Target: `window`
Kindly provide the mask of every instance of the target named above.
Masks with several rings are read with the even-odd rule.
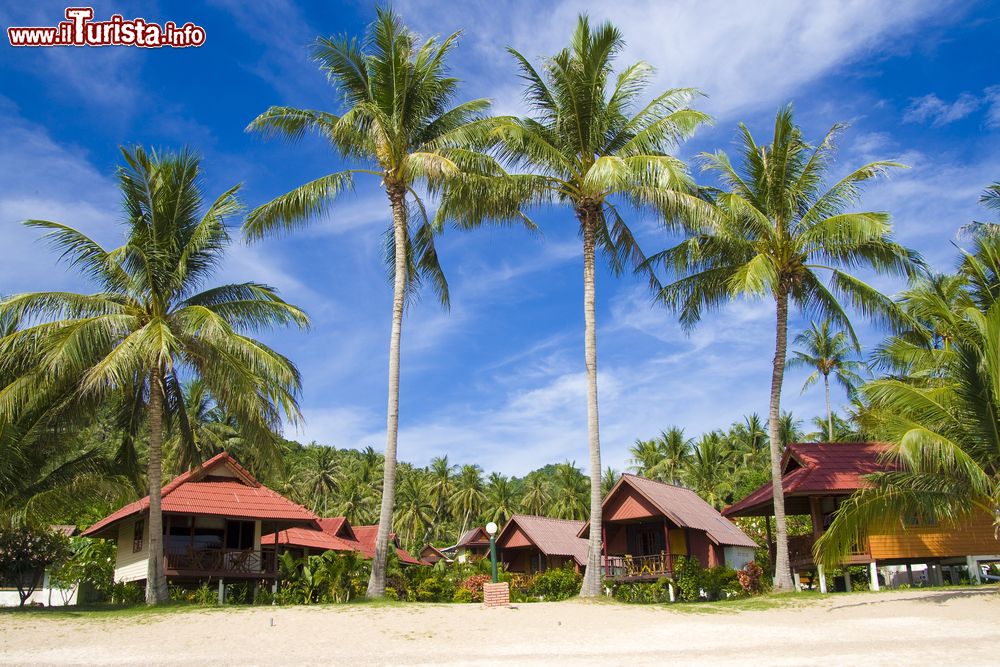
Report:
[[[134,526],[133,545],[132,549],[133,553],[141,552],[143,548],[144,520],[140,519],[135,522]]]
[[[225,545],[227,549],[232,549],[249,550],[254,548],[255,523],[251,521],[235,521],[231,520],[226,522],[225,541]]]

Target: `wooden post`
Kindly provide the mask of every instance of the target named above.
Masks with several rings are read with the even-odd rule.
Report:
[[[801,579],[799,574],[797,571],[793,571],[793,580],[794,590],[797,592],[801,592]]]
[[[773,577],[775,570],[775,561],[774,544],[771,527],[771,521],[770,516],[764,515],[765,522],[768,558],[768,566],[769,574]]]
[[[602,521],[602,545],[603,561],[604,575],[606,578],[609,574],[608,572],[607,555],[607,532],[606,527]]]
[[[880,591],[880,585],[878,579],[878,573],[876,561],[872,561],[869,565],[870,573],[870,590],[875,591]]]
[[[913,578],[912,565],[907,562],[906,568],[908,580],[908,584],[912,587],[914,583]]]
[[[848,593],[852,592],[852,585],[850,573],[848,566],[844,566],[843,570],[845,583],[845,588]]]
[[[664,517],[663,521],[664,527],[665,549],[666,559],[665,568],[669,576],[673,576],[670,544],[669,539],[668,523],[666,518]]]

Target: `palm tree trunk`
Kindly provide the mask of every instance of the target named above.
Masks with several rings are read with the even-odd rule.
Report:
[[[163,399],[162,372],[157,361],[150,375],[149,416],[149,425],[150,429],[148,470],[149,498],[148,544],[149,552],[147,567],[146,604],[153,605],[166,602],[169,596],[164,568],[162,515],[161,502],[162,471],[163,417]]]
[[[588,382],[588,436],[590,455],[590,478],[591,490],[588,562],[580,593],[581,597],[593,597],[601,594],[602,510],[601,477],[601,462],[598,407],[595,292],[595,252],[596,242],[594,212],[588,211],[583,214],[584,236],[584,304],[585,326],[585,353]]]
[[[386,582],[385,577],[389,535],[393,518],[398,425],[399,380],[401,330],[404,306],[407,264],[406,260],[407,232],[404,189],[397,187],[388,190],[393,216],[395,262],[392,327],[390,340],[387,421],[387,439],[384,460],[384,475],[380,514],[371,574],[366,593],[367,599],[384,597]]]
[[[787,591],[793,588],[790,570],[787,527],[781,476],[781,459],[779,430],[780,408],[780,401],[787,345],[788,296],[786,291],[780,291],[776,296],[776,337],[769,411],[769,438],[776,539],[776,548],[774,586],[774,591]]]
[[[828,416],[828,441],[833,443],[834,439],[832,412],[830,397],[829,376],[824,374],[825,393],[826,405]]]

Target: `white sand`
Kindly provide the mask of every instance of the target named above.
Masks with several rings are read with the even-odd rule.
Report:
[[[684,609],[570,601],[487,610],[478,605],[332,606],[198,610],[109,618],[94,614],[71,618],[29,614],[0,615],[0,664],[237,665],[345,664],[443,665],[505,663],[523,665],[591,664],[596,665],[688,664],[709,665],[1000,665],[1000,597],[994,589],[981,589],[912,591],[805,597],[789,606],[761,611],[699,611],[697,606],[685,604]]]

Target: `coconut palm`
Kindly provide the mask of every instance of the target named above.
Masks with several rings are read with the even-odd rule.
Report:
[[[235,421],[221,410],[212,397],[206,384],[197,377],[183,384],[185,419],[176,423],[168,439],[164,444],[169,467],[175,475],[190,469],[219,452],[228,451],[236,456],[246,467],[250,462],[242,457],[243,441]]]
[[[414,547],[418,538],[432,521],[434,508],[429,495],[427,485],[420,476],[411,472],[400,476],[400,484],[399,495],[395,513],[394,524],[405,545],[410,548]]]
[[[891,240],[891,224],[887,212],[847,212],[859,199],[862,184],[899,165],[885,161],[874,162],[853,170],[827,190],[824,181],[831,164],[836,138],[843,126],[836,124],[816,147],[807,145],[788,105],[777,113],[772,143],[760,146],[745,125],[740,124],[742,165],[737,169],[724,151],[702,156],[707,170],[718,175],[724,188],[705,191],[715,214],[698,225],[689,225],[690,238],[650,259],[650,263],[664,267],[672,280],[656,296],[677,313],[684,328],[694,327],[706,309],[715,309],[738,297],[772,299],[776,307],[775,344],[768,419],[777,544],[775,589],[791,590],[786,524],[780,470],[780,398],[786,358],[789,302],[804,312],[818,314],[848,331],[853,344],[858,340],[841,301],[867,316],[888,319],[899,315],[894,303],[855,275],[862,268],[878,274],[904,275],[913,271],[919,257]]]
[[[660,464],[666,455],[662,440],[658,439],[645,440],[637,439],[629,450],[632,456],[631,460],[633,464],[631,467],[632,471],[640,475],[649,476],[648,471]]]
[[[960,231],[960,235],[969,235],[974,237],[996,235],[1000,234],[1000,223],[996,222],[973,222],[963,227]],[[981,195],[979,201],[982,205],[999,216],[1000,216],[1000,182],[995,182],[987,187]]]
[[[610,466],[607,466],[602,476],[602,497],[606,498],[608,494],[618,482],[621,477],[621,473]]]
[[[482,473],[480,466],[472,464],[461,465],[461,467],[455,481],[453,495],[451,499],[453,511],[456,517],[462,517],[460,536],[464,534],[468,529],[472,520],[479,516],[486,498],[483,488]]]
[[[693,187],[683,162],[669,153],[679,142],[690,135],[708,117],[687,107],[695,93],[689,89],[666,90],[641,107],[637,103],[643,97],[653,69],[645,62],[633,63],[614,76],[613,63],[625,45],[619,31],[608,22],[592,28],[586,16],[580,16],[569,47],[546,60],[541,73],[520,53],[511,48],[525,82],[525,98],[532,110],[532,117],[506,120],[497,132],[499,156],[515,168],[529,172],[510,180],[506,192],[516,204],[561,204],[572,208],[583,244],[583,277],[586,365],[588,381],[588,441],[590,453],[590,540],[588,564],[580,595],[594,596],[600,593],[601,517],[601,468],[598,409],[595,291],[595,252],[601,249],[617,275],[630,265],[639,267],[645,258],[619,208],[624,205],[669,216],[700,205],[700,200],[687,194]],[[491,195],[480,199],[479,210],[495,211],[504,209]]]
[[[693,440],[685,437],[683,428],[673,426],[662,432],[658,439],[660,445],[661,459],[645,473],[649,478],[675,485],[680,483],[681,472],[690,455]]]
[[[202,193],[200,160],[190,152],[151,154],[139,147],[121,150],[125,163],[118,171],[126,218],[125,244],[110,252],[77,230],[56,222],[29,219],[25,224],[45,230],[48,241],[101,289],[89,295],[66,292],[29,293],[10,297],[0,305],[0,317],[6,314],[27,325],[0,340],[0,375],[18,378],[0,390],[0,423],[51,399],[51,393],[73,384],[77,396],[103,400],[140,390],[145,402],[149,435],[148,460],[150,555],[148,562],[146,601],[151,605],[167,600],[162,551],[162,519],[160,501],[162,450],[166,420],[179,417],[177,407],[183,404],[181,377],[199,377],[226,411],[236,417],[250,440],[273,444],[272,432],[280,426],[282,412],[294,422],[300,417],[296,398],[301,383],[293,363],[247,334],[278,325],[307,325],[305,313],[281,300],[271,287],[254,283],[234,284],[197,291],[218,265],[229,237],[223,219],[239,213],[238,186],[229,189],[205,207]]]
[[[338,516],[344,516],[351,524],[365,525],[373,521],[376,516],[375,512],[378,502],[377,497],[372,489],[359,481],[358,477],[355,475],[346,479],[336,495],[333,511]]]
[[[447,183],[468,173],[482,176],[502,172],[493,160],[475,150],[493,125],[484,115],[490,103],[482,98],[451,106],[459,82],[446,74],[446,58],[456,44],[458,32],[440,42],[434,37],[421,44],[393,11],[381,8],[363,41],[346,37],[318,39],[313,56],[340,94],[345,108],[342,114],[273,106],[249,124],[249,131],[295,139],[311,131],[328,141],[340,155],[363,165],[322,176],[251,211],[243,230],[252,239],[287,230],[323,214],[344,191],[352,188],[355,176],[374,176],[388,197],[393,221],[386,235],[386,258],[393,281],[393,305],[389,357],[386,450],[379,526],[367,595],[374,598],[384,596],[386,559],[394,505],[399,393],[399,349],[405,298],[417,289],[421,279],[430,281],[442,305],[449,305],[447,282],[438,260],[434,239],[451,209],[461,209],[460,195],[450,195]],[[419,189],[443,195],[436,218],[430,219]]]
[[[892,470],[869,476],[871,487],[857,493],[842,504],[831,525],[815,546],[817,559],[828,564],[837,563],[868,535],[898,531],[900,517],[914,516],[929,523],[959,523],[976,513],[984,512],[1000,526],[1000,405],[1000,303],[997,286],[1000,275],[1000,236],[984,235],[977,237],[975,251],[965,257],[961,271],[967,285],[965,295],[971,307],[965,308],[949,349],[943,350],[941,357],[926,360],[933,373],[917,367],[911,377],[885,377],[866,384],[860,391],[870,405],[864,426],[892,444],[889,456]]]
[[[556,518],[577,520],[585,518],[587,513],[587,479],[573,463],[566,462],[555,466],[553,481],[550,514]]]
[[[485,520],[497,522],[501,527],[511,515],[515,513],[517,505],[515,491],[510,478],[493,471],[488,478],[485,490]]]
[[[682,478],[686,486],[693,490],[707,502],[717,509],[721,509],[731,496],[734,486],[738,481],[739,471],[732,452],[721,433],[712,432],[704,435],[696,442],[682,472]]]
[[[549,484],[541,474],[532,474],[526,478],[524,486],[524,494],[521,500],[521,508],[523,512],[532,515],[543,515],[548,507],[551,505],[551,496],[549,488]]]
[[[336,450],[332,448],[320,445],[313,445],[307,451],[308,455],[303,466],[298,472],[298,481],[305,496],[306,504],[315,512],[323,516],[329,516],[331,506],[335,501],[335,497],[343,481]]]
[[[447,456],[432,458],[428,471],[430,477],[428,490],[434,509],[434,520],[428,527],[423,542],[428,542],[433,538],[437,538],[437,528],[446,520],[449,507],[449,502],[453,492],[455,467],[450,464]]]
[[[794,350],[786,367],[806,367],[814,370],[806,379],[802,387],[803,393],[821,377],[824,385],[828,426],[827,433],[828,441],[834,442],[833,414],[830,396],[830,376],[832,375],[850,398],[862,379],[859,374],[865,366],[861,361],[851,358],[855,349],[851,344],[845,331],[832,331],[830,320],[825,318],[821,323],[811,322],[810,327],[795,338],[794,343],[804,349]]]

